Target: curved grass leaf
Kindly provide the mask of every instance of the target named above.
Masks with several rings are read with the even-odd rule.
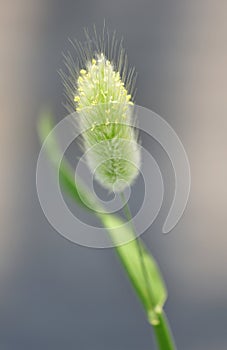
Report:
[[[157,321],[167,297],[167,293],[165,285],[158,267],[153,257],[148,251],[141,240],[137,238],[137,242],[134,233],[130,227],[124,224],[121,218],[115,215],[99,213],[94,211],[108,232],[111,239],[116,246],[114,248],[136,292],[146,311],[149,320],[153,325]],[[65,191],[81,206],[85,209],[91,211],[83,201],[83,197],[87,203],[94,208],[101,208],[99,203],[93,198],[81,179],[77,178],[75,183],[73,172],[67,161],[63,158],[59,172],[59,180]],[[53,121],[49,112],[44,112],[40,117],[38,125],[38,130],[41,143],[45,140],[53,127]],[[57,140],[48,137],[48,142],[46,145],[46,150],[51,162],[52,161],[54,165],[58,150]],[[141,254],[142,252],[143,260],[147,273],[147,280],[145,281],[141,265]],[[130,242],[119,246],[118,238],[124,236],[124,241]],[[138,240],[142,251],[139,253],[138,246]],[[150,293],[148,293],[147,286],[149,284]],[[80,190],[78,193],[78,187]]]

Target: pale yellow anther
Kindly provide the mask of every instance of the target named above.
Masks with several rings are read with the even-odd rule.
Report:
[[[110,124],[109,120],[107,119],[105,124],[106,126]]]
[[[75,96],[74,99],[75,102],[79,102],[80,101],[80,97],[79,96]]]
[[[129,101],[131,99],[131,95],[130,94],[126,96],[127,101]]]
[[[82,69],[81,68],[80,73],[81,75],[85,75],[87,73],[86,70]]]
[[[133,105],[135,104],[131,101],[129,101],[128,103],[129,105]]]
[[[96,65],[96,60],[94,59],[92,59],[92,65]]]

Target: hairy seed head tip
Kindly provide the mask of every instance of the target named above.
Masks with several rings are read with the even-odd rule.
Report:
[[[132,81],[132,71],[127,72],[124,60],[127,61],[125,55],[119,54],[118,64],[114,64],[114,57],[108,57],[102,50],[95,54],[90,53],[90,59],[86,54],[83,63],[83,65],[79,71],[76,82],[74,93],[72,98],[75,108],[79,115],[79,126],[83,134],[83,144],[86,155],[87,164],[98,182],[103,186],[109,190],[118,192],[123,190],[127,185],[131,185],[138,175],[140,166],[140,151],[137,140],[137,135],[134,129],[133,112],[132,108],[133,102],[132,93],[130,90],[130,85]]]

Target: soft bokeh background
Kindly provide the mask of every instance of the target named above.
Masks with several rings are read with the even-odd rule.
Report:
[[[52,1],[19,0],[15,1],[1,1],[0,21],[1,117],[0,140],[1,167],[0,182],[1,186],[0,281],[0,349],[14,350],[47,349],[119,349],[152,349],[152,332],[121,268],[112,250],[98,250],[81,247],[66,241],[52,229],[43,214],[37,199],[35,183],[35,167],[40,146],[36,134],[37,117],[42,105],[51,104],[58,118],[66,114],[62,106],[62,87],[57,71],[61,67],[62,57],[61,52],[67,48],[67,37],[82,39],[82,28],[93,24],[102,25],[104,17],[110,29],[115,29],[124,37],[130,61],[139,72],[137,103],[153,110],[165,118],[175,129],[183,142],[190,160],[192,175],[192,188],[189,202],[183,218],[170,235],[162,236],[159,232],[160,225],[154,224],[144,235],[164,274],[169,290],[169,297],[166,307],[178,345],[178,349],[189,350],[225,350],[227,346],[227,253],[226,215],[227,199],[227,165],[226,161],[227,141],[226,95],[227,87],[227,2],[223,0],[172,0],[168,1],[138,0],[76,0]]]

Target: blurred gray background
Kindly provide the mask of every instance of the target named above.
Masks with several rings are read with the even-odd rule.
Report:
[[[189,350],[227,350],[227,251],[226,221],[227,189],[226,185],[227,171],[226,157],[227,143],[226,95],[227,87],[227,2],[219,0],[174,0],[166,1],[140,0],[90,1],[71,0],[59,1],[12,0],[1,1],[0,22],[0,61],[1,79],[0,88],[1,110],[0,146],[1,163],[0,184],[1,188],[0,275],[0,350],[54,349],[119,350],[153,349],[152,331],[113,251],[84,248],[69,242],[56,233],[46,220],[38,203],[35,184],[35,168],[40,146],[36,133],[36,125],[39,112],[43,105],[50,104],[59,120],[66,114],[62,105],[63,90],[57,70],[62,66],[62,53],[67,47],[68,37],[83,39],[82,27],[102,26],[105,17],[107,26],[123,36],[131,64],[135,65],[138,74],[137,89],[137,103],[153,110],[166,119],[176,131],[183,142],[190,160],[192,175],[192,187],[188,206],[179,224],[168,236],[160,235],[161,218],[143,236],[162,269],[169,291],[169,296],[166,308],[177,341],[178,349]]]

